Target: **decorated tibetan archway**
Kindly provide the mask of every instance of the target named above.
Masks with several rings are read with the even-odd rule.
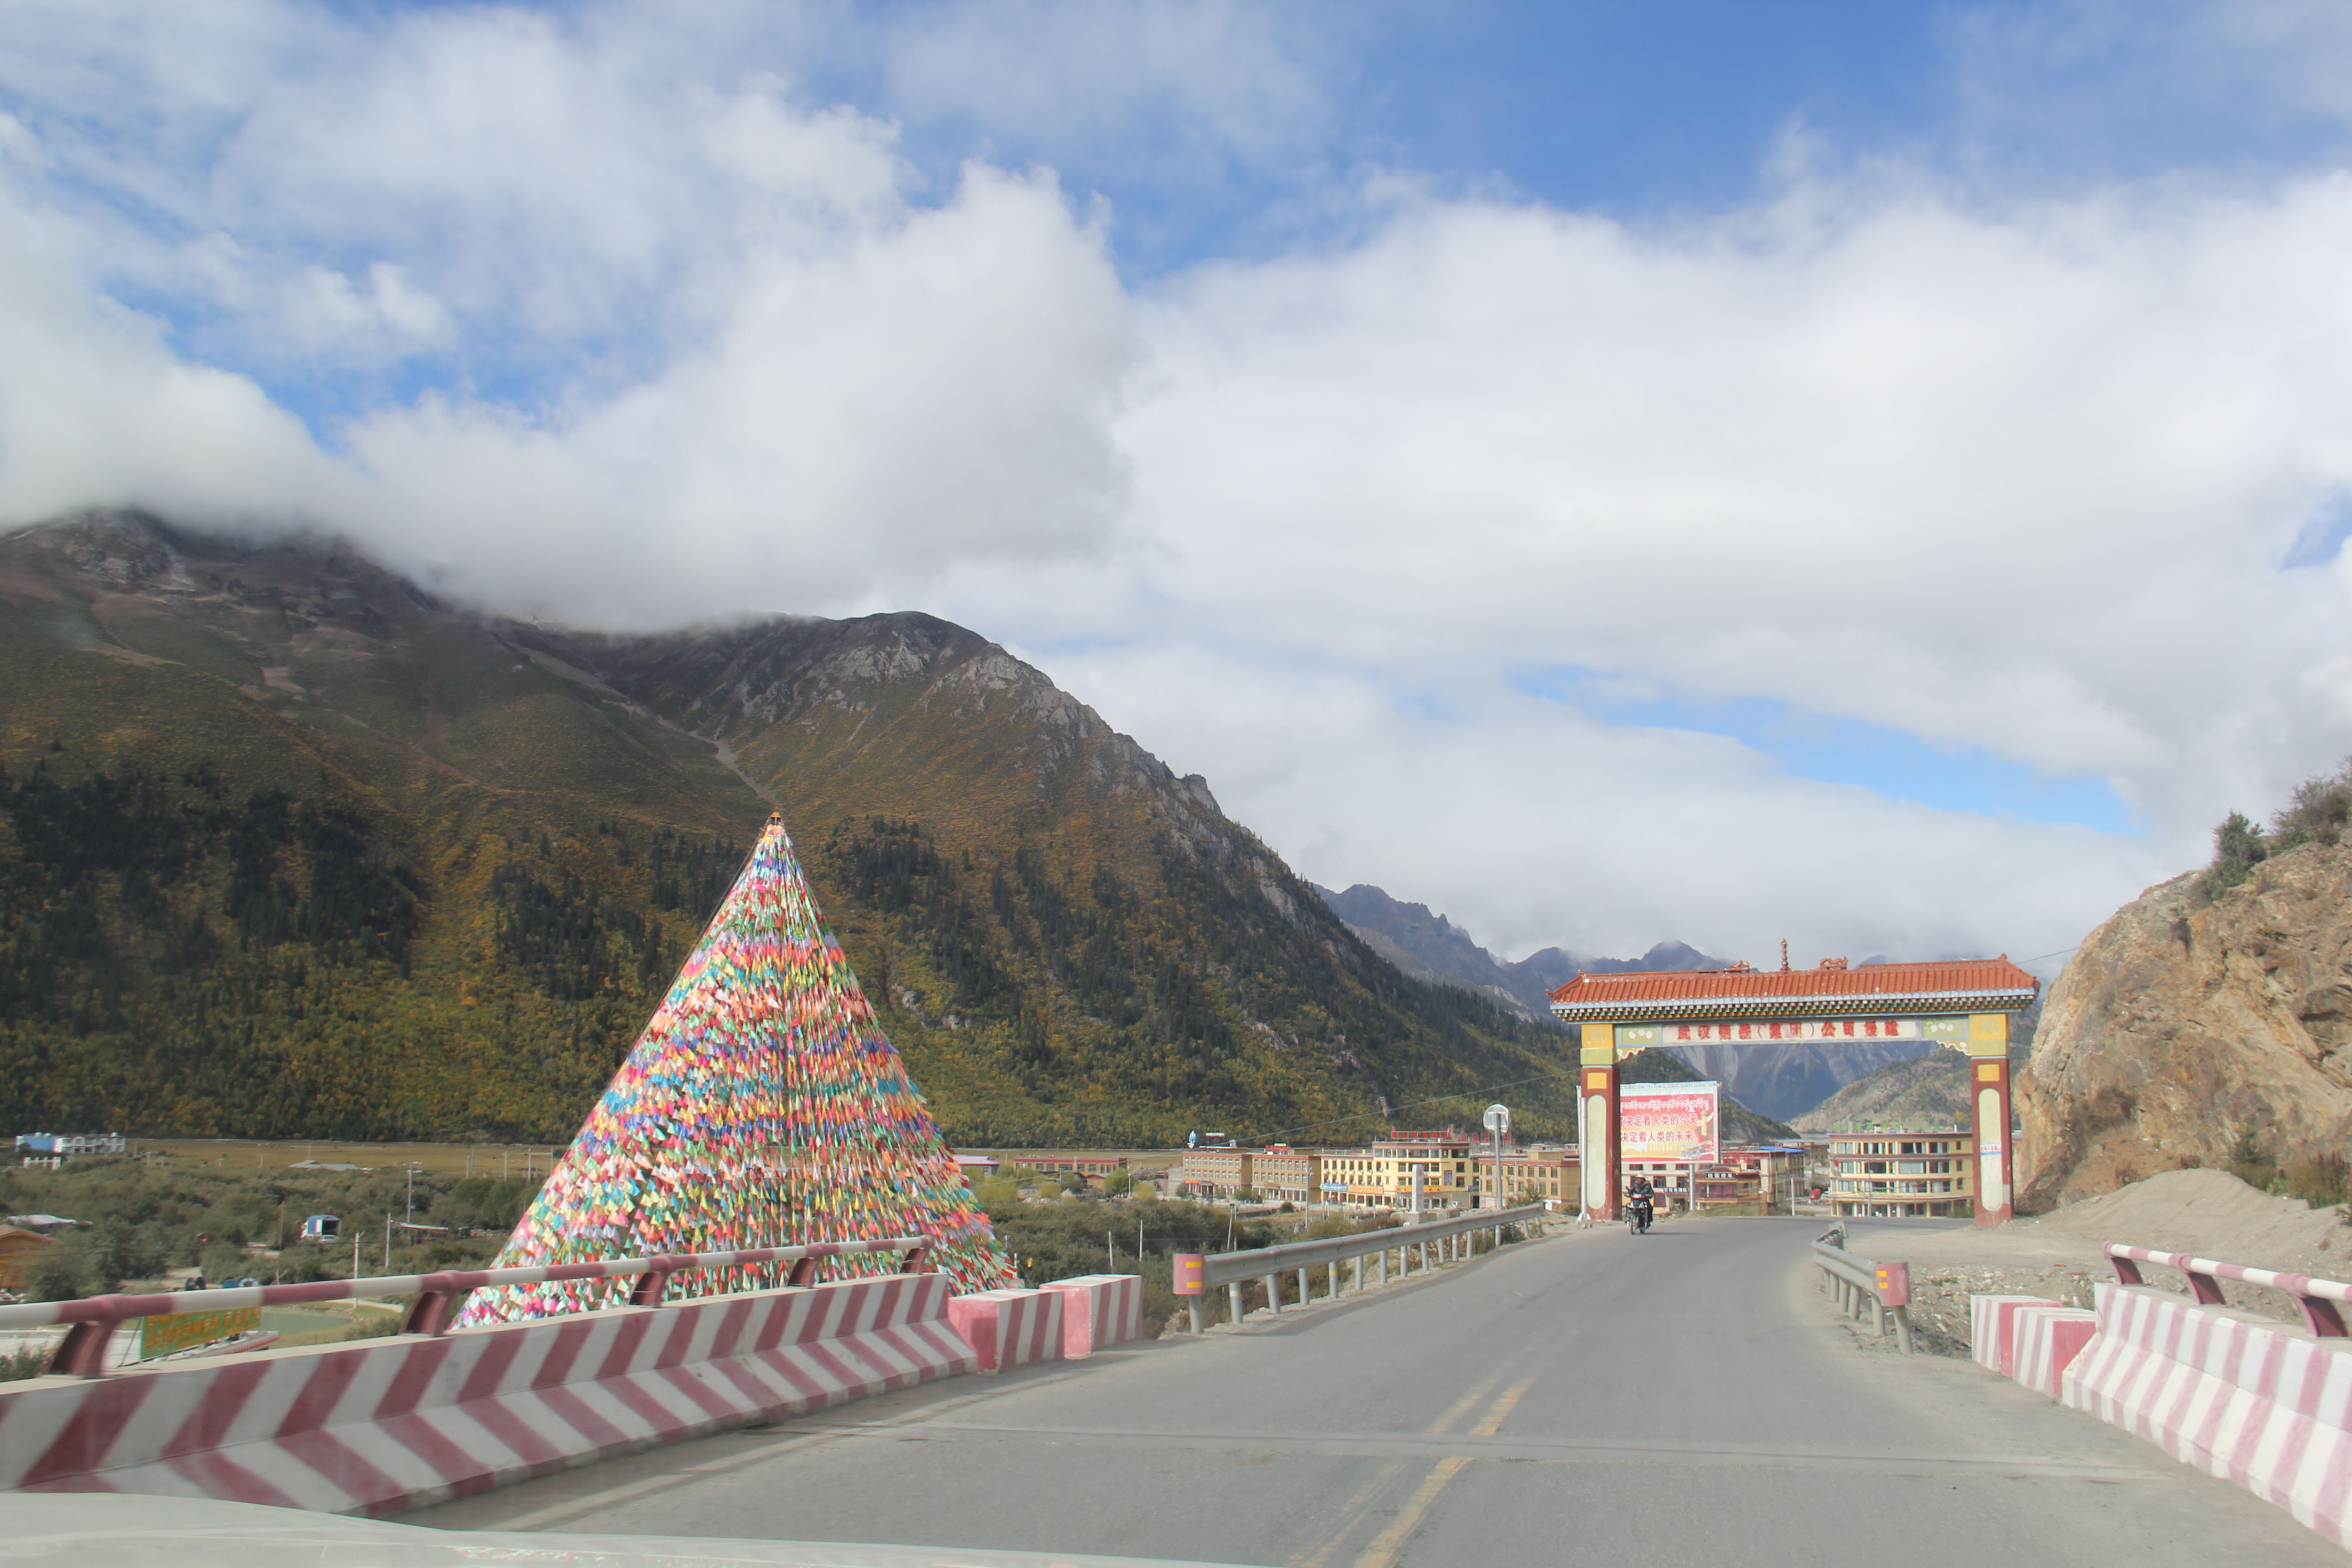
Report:
[[[779,816],[772,817],[749,862],[648,1025],[500,1255],[499,1268],[916,1236],[932,1238],[931,1261],[963,1292],[1018,1285],[1017,1275],[967,1189],[955,1160],[816,907]],[[584,1280],[477,1292],[460,1320],[471,1325],[575,1310],[616,1300],[612,1283]],[[782,1269],[769,1266],[677,1276],[673,1295],[712,1293],[780,1284]],[[826,1258],[820,1279],[896,1270],[900,1260],[890,1253]]]

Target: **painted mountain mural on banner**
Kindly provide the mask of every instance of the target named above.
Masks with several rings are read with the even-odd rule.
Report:
[[[912,1236],[932,1239],[931,1259],[961,1293],[1013,1286],[1019,1280],[963,1183],[953,1156],[813,900],[779,816],[772,816],[748,863],[660,1006],[500,1255],[499,1267],[528,1267],[667,1253],[702,1253]],[[476,1293],[460,1321],[467,1325],[542,1316],[605,1304],[614,1284],[562,1280]],[[782,1283],[779,1264],[687,1276],[686,1291],[710,1294]],[[826,1258],[819,1279],[896,1270],[898,1258],[885,1253]]]

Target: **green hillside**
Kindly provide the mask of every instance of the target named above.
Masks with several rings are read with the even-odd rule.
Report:
[[[1328,1137],[1369,1130],[1372,1107],[1453,1096],[1413,1119],[1474,1118],[1490,1085],[1539,1078],[1509,1094],[1529,1132],[1560,1134],[1573,1124],[1560,1040],[1460,991],[1412,983],[1370,952],[1255,838],[1091,711],[973,633],[918,615],[782,622],[662,638],[586,637],[467,613],[331,544],[236,545],[120,515],[71,519],[0,542],[0,1098],[16,1128],[113,1129],[157,1135],[565,1139],[643,1024],[772,806],[781,808],[842,940],[952,1139],[972,1143],[1175,1142],[1193,1125],[1267,1131],[1354,1116]]]

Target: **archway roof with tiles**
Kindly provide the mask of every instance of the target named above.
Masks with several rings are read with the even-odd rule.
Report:
[[[1992,959],[1775,970],[1741,967],[1702,971],[1580,973],[1551,993],[1551,1011],[1565,1020],[1635,1022],[1705,1018],[1801,1019],[1852,1016],[2017,1012],[2032,1005],[2040,982],[2004,955]]]

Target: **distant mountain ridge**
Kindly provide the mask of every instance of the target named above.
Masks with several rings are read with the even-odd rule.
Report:
[[[1361,940],[1414,978],[1471,989],[1525,1019],[1557,1026],[1549,1009],[1549,994],[1580,973],[1618,973],[1725,967],[1724,963],[1677,942],[1662,942],[1639,959],[1623,960],[1582,956],[1556,946],[1542,949],[1514,963],[1497,961],[1465,931],[1424,904],[1400,901],[1377,886],[1358,883],[1340,892],[1310,884]]]
[[[1402,901],[1373,885],[1357,884],[1340,892],[1314,888],[1363,942],[1416,979],[1468,989],[1527,1020],[1550,1024],[1549,994],[1579,974],[1727,969],[1729,963],[1675,941],[1660,942],[1637,959],[1618,959],[1580,954],[1553,945],[1515,963],[1500,963],[1462,929],[1424,904]],[[1678,1046],[1665,1048],[1699,1076],[1723,1082],[1726,1092],[1761,1116],[1787,1121],[1839,1092],[1843,1087],[1933,1048],[1931,1041],[1794,1043],[1739,1046]],[[1875,954],[1860,966],[1886,961]]]

